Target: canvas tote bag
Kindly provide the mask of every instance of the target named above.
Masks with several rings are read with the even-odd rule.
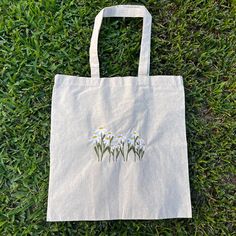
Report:
[[[50,153],[50,172],[47,221],[99,220],[126,219],[144,219],[187,218],[191,217],[191,208],[188,169],[186,134],[185,125],[185,109],[183,80],[181,76],[149,76],[150,56],[151,21],[151,15],[144,6],[122,5],[118,6],[103,8],[96,17],[91,41],[90,54],[91,78],[63,75],[56,75],[52,98]],[[99,32],[103,17],[143,17],[143,26],[138,73],[138,77],[122,77],[100,78],[97,47]]]

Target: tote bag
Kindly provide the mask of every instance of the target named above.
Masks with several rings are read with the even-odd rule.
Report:
[[[52,98],[50,150],[50,175],[47,217],[48,221],[102,220],[123,219],[144,219],[187,218],[191,217],[191,208],[188,169],[186,134],[185,123],[185,110],[183,80],[181,76],[149,76],[150,59],[151,15],[144,6],[122,5],[104,8],[96,17],[91,40],[90,53],[91,78],[63,75],[56,75]],[[122,77],[100,78],[97,47],[99,32],[103,17],[143,17],[143,26],[138,73],[138,77]]]

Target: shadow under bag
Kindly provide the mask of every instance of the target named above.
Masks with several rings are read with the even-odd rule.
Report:
[[[50,150],[50,170],[47,221],[111,220],[116,219],[154,219],[177,218],[192,218],[189,181],[185,119],[185,108],[183,78],[179,76],[149,76],[150,63],[151,15],[144,6],[124,5],[103,8],[96,17],[90,47],[90,60],[91,74],[89,78],[65,75],[56,75],[52,98]],[[143,17],[143,28],[138,73],[137,77],[123,77],[101,78],[100,74],[97,48],[99,33],[103,17]]]

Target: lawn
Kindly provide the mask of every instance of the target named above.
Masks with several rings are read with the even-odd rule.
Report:
[[[233,205],[236,180],[235,162],[236,138],[235,94],[236,84],[236,1],[174,0],[125,1],[91,0],[58,1],[52,0],[0,0],[0,120],[1,188],[1,212],[0,235],[204,235],[235,235],[235,209]],[[51,97],[54,75],[58,73],[71,75],[90,76],[89,59],[89,47],[94,18],[103,7],[129,3],[144,4],[153,16],[152,35],[151,75],[182,75],[184,79],[186,102],[186,117],[193,219],[179,219],[148,221],[67,222],[63,223],[46,223],[47,194],[49,171],[49,144]],[[137,71],[142,22],[140,19],[113,19],[104,19],[99,40],[99,52],[103,76],[117,76],[136,75]]]

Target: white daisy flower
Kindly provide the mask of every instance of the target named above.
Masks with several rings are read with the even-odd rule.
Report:
[[[106,133],[106,138],[107,136],[110,140],[111,139],[115,136],[111,133],[113,132],[111,132],[110,131]]]
[[[130,144],[132,146],[134,146],[135,140],[135,138],[133,136],[131,139],[130,137],[127,141],[129,145]]]
[[[139,137],[139,133],[137,131],[133,131],[131,135],[131,137],[135,139],[135,138]]]
[[[117,136],[116,139],[117,143],[120,144],[124,144],[126,139],[127,138],[123,135],[121,134]]]
[[[140,150],[143,150],[144,152],[145,148],[145,143],[143,139],[142,138],[138,138],[136,142],[136,148]]]
[[[93,145],[95,145],[101,141],[101,137],[97,136],[99,135],[94,134],[90,140],[91,141]]]
[[[106,147],[110,145],[110,138],[109,137],[105,137],[103,140],[103,142]]]
[[[145,143],[143,139],[142,138],[138,138],[136,142],[137,142],[138,145],[143,146],[145,145]]]
[[[108,132],[107,131],[104,127],[100,127],[94,132],[98,135],[104,135]]]

